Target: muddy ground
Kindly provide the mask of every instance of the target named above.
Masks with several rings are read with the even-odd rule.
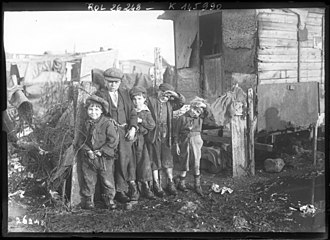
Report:
[[[187,193],[179,192],[177,196],[167,196],[163,199],[147,200],[142,198],[131,210],[125,210],[123,205],[119,205],[119,209],[111,211],[104,209],[98,202],[95,210],[83,210],[78,207],[71,208],[64,204],[56,194],[50,196],[36,180],[28,176],[15,183],[15,188],[12,187],[14,174],[9,176],[8,222],[8,233],[75,233],[142,232],[221,232],[251,232],[255,233],[266,232],[325,232],[325,204],[324,153],[318,152],[317,164],[313,166],[312,153],[308,152],[280,153],[287,166],[279,173],[266,173],[263,168],[264,152],[256,155],[256,176],[247,176],[239,178],[232,178],[231,173],[228,169],[214,175],[202,170],[202,186],[205,196],[200,198],[192,189]],[[216,193],[211,189],[212,184],[217,184],[221,187],[231,188],[232,192]],[[299,208],[307,204],[311,204],[316,208],[312,214],[303,214]],[[193,185],[193,176],[188,173],[188,187]],[[17,192],[19,189],[24,190],[24,194]],[[22,175],[25,171],[17,173]],[[5,217],[2,222],[7,222]]]

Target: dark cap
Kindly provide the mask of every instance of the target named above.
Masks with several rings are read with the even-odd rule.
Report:
[[[147,92],[145,88],[141,86],[134,86],[129,92],[131,98],[137,95],[143,93],[141,94],[146,94]]]
[[[123,74],[121,70],[116,68],[110,68],[106,70],[105,70],[103,74],[104,75],[104,79],[108,81],[115,82],[121,81],[124,75]]]
[[[168,90],[174,91],[175,90],[173,86],[167,83],[163,83],[159,85],[159,90],[164,91],[164,92]]]
[[[96,102],[97,103],[101,104],[101,105],[103,108],[103,112],[106,114],[108,112],[109,106],[108,102],[102,98],[98,96],[94,95],[92,95],[86,99],[86,103],[85,106],[87,109],[89,105]]]

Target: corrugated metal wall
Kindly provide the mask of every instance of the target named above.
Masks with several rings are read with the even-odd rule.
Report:
[[[259,45],[257,49],[258,71],[258,76],[259,84],[276,83],[286,83],[297,82],[316,81],[320,83],[321,95],[321,112],[324,112],[324,56],[323,52],[324,34],[323,20],[324,16],[324,9],[257,9],[258,18],[258,37]]]

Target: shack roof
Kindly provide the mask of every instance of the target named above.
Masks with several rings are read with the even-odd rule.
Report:
[[[168,11],[164,11],[164,13],[158,16],[157,19],[166,20],[173,20],[183,11],[176,11],[170,10]]]

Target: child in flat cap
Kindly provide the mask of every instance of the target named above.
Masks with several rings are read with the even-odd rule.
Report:
[[[107,102],[103,99],[95,95],[92,95],[86,99],[86,103],[85,105],[88,118],[79,137],[78,144],[82,152],[82,182],[80,192],[83,200],[82,203],[82,208],[86,209],[90,209],[94,208],[94,201],[93,199],[95,191],[95,187],[98,177],[101,181],[102,198],[105,204],[108,209],[115,209],[116,205],[113,200],[115,195],[114,168],[114,161],[118,143],[119,137],[113,122],[112,120],[104,116],[109,107]]]
[[[201,137],[201,133],[203,121],[204,118],[211,116],[211,112],[210,108],[204,99],[196,97],[190,104],[190,109],[184,114],[179,117],[174,127],[173,136],[176,153],[178,157],[179,161],[179,165],[178,170],[181,171],[180,176],[174,178],[179,180],[177,188],[182,191],[186,192],[187,190],[185,183],[186,174],[189,169],[189,163],[193,162],[194,170],[194,185],[196,193],[203,196],[203,194],[200,182],[200,169],[201,149],[203,145],[203,141]]]
[[[133,141],[138,128],[137,123],[137,114],[134,108],[134,106],[130,97],[128,89],[122,88],[121,83],[124,75],[120,69],[114,68],[109,68],[103,72],[103,76],[105,85],[95,92],[96,95],[106,100],[109,105],[108,112],[106,115],[114,119],[118,125],[119,138],[118,151],[118,159],[115,163],[115,173],[116,195],[115,199],[121,203],[134,202],[138,200],[138,191],[136,183],[136,172],[133,151]]]
[[[141,192],[143,196],[149,199],[155,199],[153,193],[150,189],[149,183],[153,180],[150,160],[149,155],[145,141],[145,137],[147,133],[155,128],[155,122],[153,119],[150,111],[146,104],[147,92],[145,88],[138,86],[134,86],[130,91],[130,95],[136,110],[137,114],[138,129],[136,136],[137,138],[133,145],[134,150],[136,159],[136,180],[141,183]]]
[[[155,129],[149,132],[147,145],[151,161],[153,173],[153,189],[156,196],[160,197],[164,197],[165,193],[162,188],[159,175],[159,170],[164,170],[166,177],[166,189],[169,195],[176,195],[177,193],[173,179],[173,156],[171,151],[172,143],[172,130],[173,111],[180,109],[184,105],[185,99],[183,95],[175,91],[172,85],[164,83],[160,85],[155,96],[150,96],[148,99],[148,106],[156,123]]]

